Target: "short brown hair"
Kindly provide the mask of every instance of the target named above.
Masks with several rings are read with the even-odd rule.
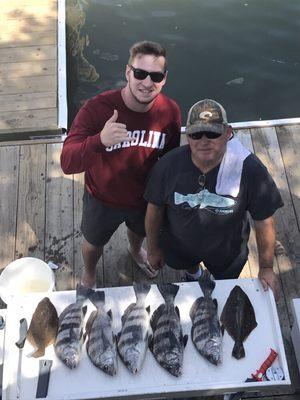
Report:
[[[140,54],[143,55],[154,55],[155,57],[159,57],[161,56],[165,58],[165,62],[164,69],[166,70],[167,66],[166,51],[164,47],[158,43],[149,41],[143,41],[135,43],[129,50],[130,56],[128,61],[128,65],[132,65],[132,63],[135,57]]]

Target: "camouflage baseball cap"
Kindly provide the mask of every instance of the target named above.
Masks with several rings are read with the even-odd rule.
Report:
[[[227,118],[226,113],[223,107],[217,102],[213,100],[209,99],[204,99],[194,104],[189,110],[187,120],[185,134],[191,134],[197,132],[205,131],[210,132],[223,133],[226,131],[227,123]]]

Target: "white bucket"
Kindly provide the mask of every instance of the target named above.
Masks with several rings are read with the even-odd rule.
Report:
[[[23,257],[12,262],[5,268],[0,276],[0,296],[7,304],[12,296],[16,296],[34,292],[50,292],[54,290],[55,286],[55,281],[54,274],[50,267],[43,261],[37,258],[29,257]]]

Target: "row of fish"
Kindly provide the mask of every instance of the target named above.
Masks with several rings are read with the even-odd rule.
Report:
[[[76,301],[65,308],[59,317],[55,308],[48,298],[44,298],[38,305],[33,315],[27,336],[28,340],[35,347],[34,358],[44,355],[46,345],[53,343],[56,354],[66,366],[72,369],[77,367],[81,357],[82,346],[86,339],[86,347],[87,353],[93,364],[109,375],[115,375],[117,371],[117,352],[129,371],[135,374],[141,370],[148,347],[160,365],[173,375],[177,377],[182,374],[184,348],[187,344],[188,336],[183,334],[180,319],[180,313],[178,307],[173,303],[179,289],[177,284],[160,284],[158,288],[164,299],[164,303],[159,306],[150,317],[150,307],[145,305],[145,300],[151,286],[147,284],[133,284],[136,297],[136,302],[129,305],[124,312],[121,318],[122,327],[118,335],[114,335],[112,328],[112,312],[105,309],[105,291],[96,291],[78,286],[76,292]],[[222,358],[222,336],[225,328],[235,342],[232,354],[237,359],[245,356],[243,342],[256,326],[255,313],[249,298],[239,286],[235,286],[228,297],[219,322],[217,301],[211,297],[215,284],[207,270],[203,271],[199,284],[204,295],[196,299],[190,310],[190,317],[192,321],[191,338],[196,348],[202,356],[215,365],[221,364]],[[90,314],[84,332],[84,319],[88,308],[84,303],[88,297],[97,309]]]

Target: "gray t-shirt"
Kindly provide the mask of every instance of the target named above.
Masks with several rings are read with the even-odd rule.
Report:
[[[248,240],[249,232],[249,225],[247,215],[247,210],[254,220],[263,220],[273,215],[276,210],[283,205],[280,194],[274,182],[266,168],[254,154],[250,154],[244,161],[239,194],[236,198],[217,195],[215,189],[220,164],[204,175],[192,162],[190,148],[186,145],[171,151],[159,160],[152,170],[144,196],[147,201],[160,207],[165,206],[165,215],[161,238],[161,245],[166,254],[167,263],[170,252],[178,255],[178,264],[172,267],[177,268],[185,268],[202,261],[217,270],[231,263],[240,253],[242,243]]]

